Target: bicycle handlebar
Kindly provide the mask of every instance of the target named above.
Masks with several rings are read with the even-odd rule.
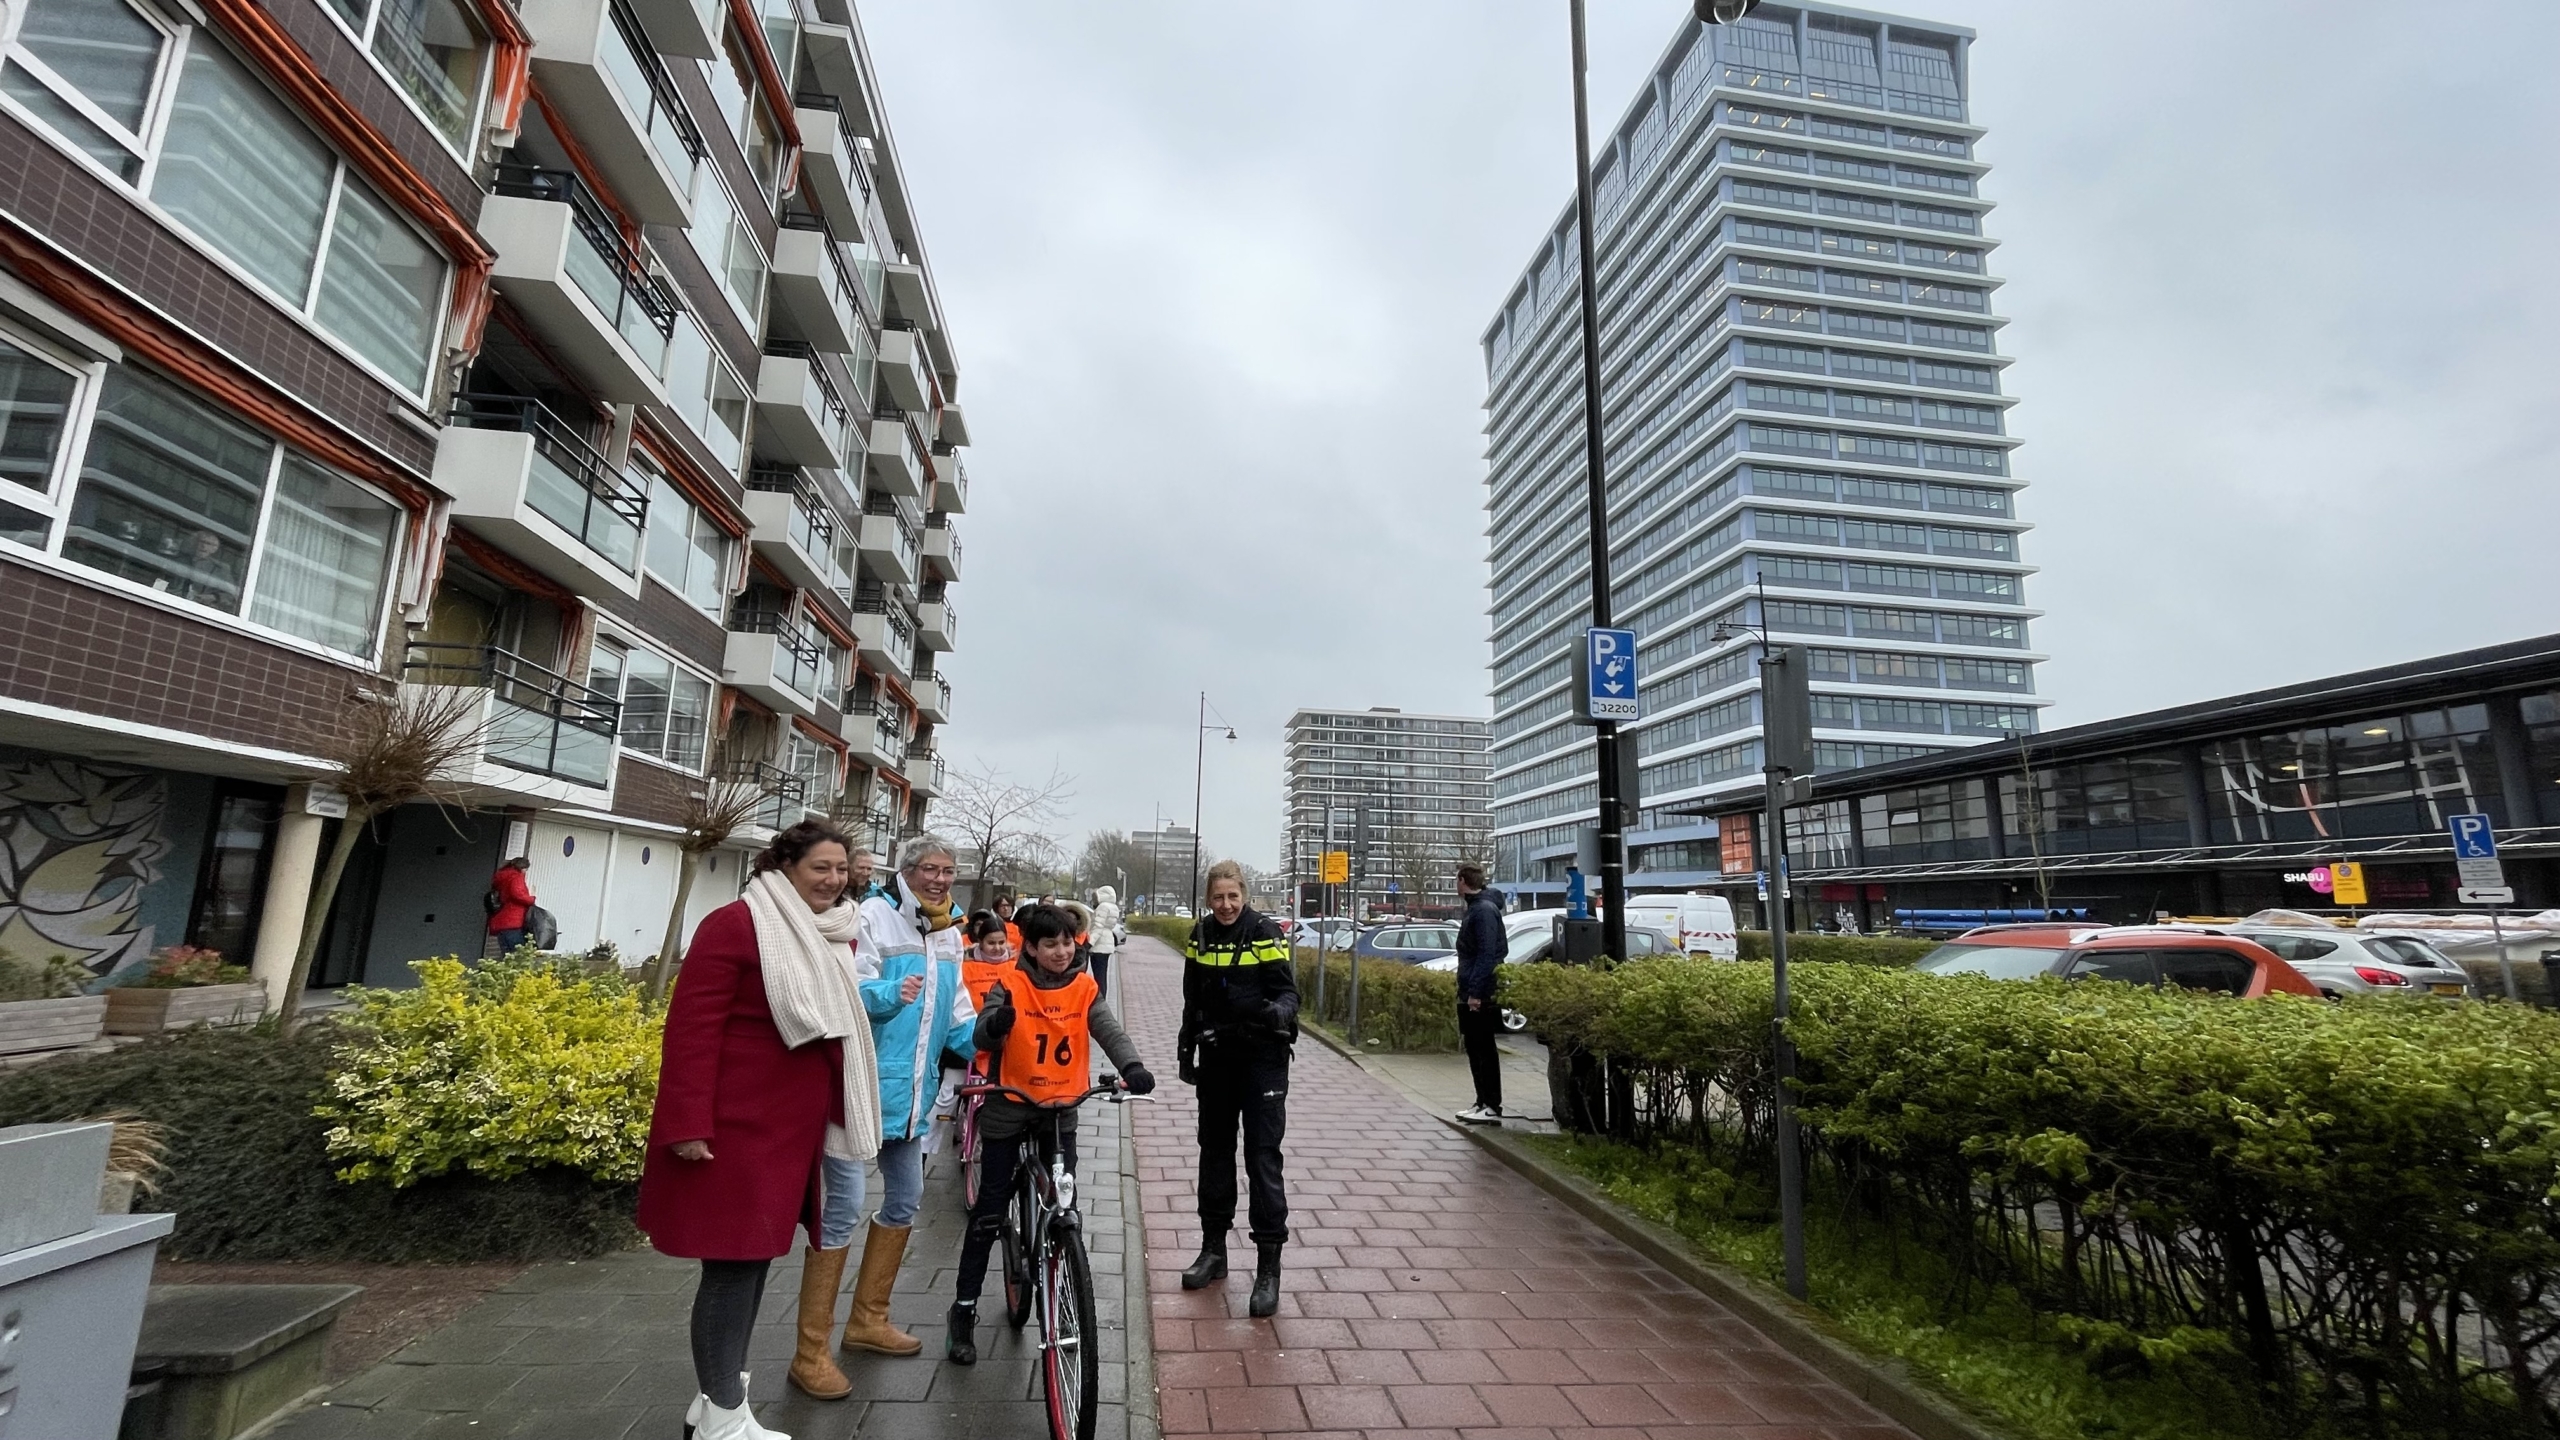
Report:
[[[1022,1091],[996,1082],[982,1081],[962,1085],[956,1093],[961,1097],[997,1095],[1012,1099],[1036,1109],[1056,1111],[1071,1109],[1092,1098],[1104,1095],[1114,1104],[1149,1098],[1128,1093],[1124,1083],[1115,1075],[1070,1100],[1059,1102],[1042,1102]]]

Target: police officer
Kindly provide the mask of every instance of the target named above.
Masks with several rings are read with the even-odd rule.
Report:
[[[1207,871],[1207,914],[1196,923],[1186,947],[1179,1075],[1198,1091],[1200,1160],[1197,1194],[1203,1249],[1181,1278],[1184,1290],[1204,1289],[1227,1274],[1226,1245],[1237,1204],[1236,1150],[1240,1128],[1250,1191],[1249,1221],[1259,1260],[1249,1306],[1251,1315],[1260,1319],[1276,1313],[1287,1213],[1280,1144],[1285,1130],[1289,1059],[1297,1031],[1298,1000],[1289,945],[1273,921],[1245,906],[1241,867],[1223,860]]]

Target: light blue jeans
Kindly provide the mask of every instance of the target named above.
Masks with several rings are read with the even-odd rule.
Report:
[[[863,1161],[827,1155],[823,1157],[823,1195],[818,1248],[831,1250],[848,1246],[863,1215],[866,1181]],[[884,1140],[877,1159],[883,1178],[883,1194],[877,1222],[890,1227],[912,1226],[921,1201],[923,1154],[919,1139]]]

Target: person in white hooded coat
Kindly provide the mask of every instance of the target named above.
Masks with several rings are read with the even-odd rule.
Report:
[[[1124,919],[1114,887],[1106,885],[1096,888],[1090,923],[1090,969],[1097,983],[1097,1003],[1108,998],[1111,963],[1119,943]]]

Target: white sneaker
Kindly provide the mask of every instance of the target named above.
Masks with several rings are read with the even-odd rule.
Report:
[[[762,1427],[751,1414],[751,1400],[742,1398],[742,1404],[733,1411],[725,1411],[711,1404],[705,1394],[698,1391],[688,1406],[684,1421],[685,1440],[792,1440],[787,1434]],[[741,1372],[742,1393],[750,1380],[747,1372]]]
[[[1502,1113],[1498,1108],[1476,1104],[1456,1113],[1455,1118],[1465,1123],[1499,1125],[1503,1118]]]

